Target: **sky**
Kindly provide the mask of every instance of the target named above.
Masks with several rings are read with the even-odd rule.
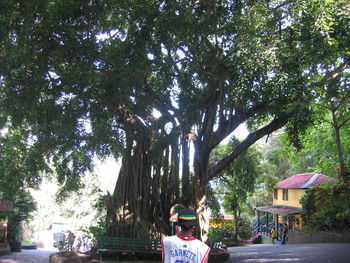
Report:
[[[119,173],[120,167],[120,163],[117,162],[113,157],[109,157],[102,161],[96,160],[95,161],[96,169],[95,167],[95,172],[98,176],[101,184],[101,190],[105,193],[107,193],[107,191],[112,194],[114,190],[115,184]]]

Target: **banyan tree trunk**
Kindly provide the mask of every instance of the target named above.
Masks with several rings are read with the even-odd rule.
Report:
[[[130,140],[127,144],[126,150],[123,155],[122,164],[118,179],[112,199],[112,212],[114,209],[114,215],[110,216],[111,220],[109,228],[109,233],[110,235],[139,237],[144,235],[144,232],[149,232],[149,225],[148,220],[143,220],[144,218],[148,219],[152,214],[149,208],[152,204],[156,202],[152,193],[153,184],[150,174],[149,158],[148,154],[150,145],[150,141],[146,136],[136,147],[132,147],[134,142]]]
[[[179,187],[179,148],[178,143],[159,145],[151,145],[152,137],[144,137],[138,141],[130,140],[127,144],[126,149],[123,155],[122,165],[113,195],[110,199],[108,213],[109,224],[108,235],[115,236],[123,236],[141,238],[159,237],[163,233],[170,234],[169,212],[172,205],[179,201],[180,192]]]
[[[170,220],[170,209],[175,203],[180,203],[197,211],[200,225],[199,237],[205,242],[208,238],[209,220],[205,206],[206,202],[207,174],[209,150],[202,151],[200,155],[195,155],[194,162],[194,174],[190,174],[189,164],[190,160],[189,152],[190,142],[187,137],[186,128],[180,134],[167,134],[159,140],[160,134],[155,135],[145,132],[126,134],[126,143],[122,161],[122,165],[113,196],[109,200],[107,217],[109,222],[108,235],[142,238],[158,237],[162,234],[171,234]]]
[[[195,190],[194,188],[195,196],[195,203],[197,208],[197,212],[199,221],[200,231],[200,239],[204,242],[206,242],[208,238],[209,226],[209,216],[206,209],[205,205],[207,200],[207,183],[208,185],[207,176],[207,172],[209,155],[206,156],[204,150],[202,155],[198,155],[200,154],[195,155],[194,162],[194,169],[195,173],[194,180]]]

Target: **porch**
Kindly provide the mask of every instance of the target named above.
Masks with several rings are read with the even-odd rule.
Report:
[[[267,237],[271,237],[271,230],[274,226],[279,234],[282,230],[283,226],[287,226],[289,230],[297,230],[301,228],[302,224],[300,216],[301,208],[283,206],[279,205],[272,205],[270,206],[256,207],[255,209],[257,212],[257,223],[253,230],[255,234],[261,234]]]

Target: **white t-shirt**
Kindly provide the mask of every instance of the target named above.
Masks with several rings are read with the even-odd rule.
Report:
[[[187,238],[180,235],[173,235],[175,236],[164,237],[162,240],[162,263],[202,263],[208,257],[210,249],[206,244],[200,241],[195,238]]]

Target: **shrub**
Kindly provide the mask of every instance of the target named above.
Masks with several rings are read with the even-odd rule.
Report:
[[[350,183],[339,183],[335,185],[324,185],[320,187],[308,189],[305,196],[302,198],[301,202],[303,206],[303,210],[302,215],[305,229],[311,230],[343,232],[345,230],[350,229]]]
[[[208,245],[212,247],[216,245],[215,244],[231,238],[233,234],[233,224],[232,222],[228,222],[220,219],[216,219],[212,221],[209,231],[208,236]]]

